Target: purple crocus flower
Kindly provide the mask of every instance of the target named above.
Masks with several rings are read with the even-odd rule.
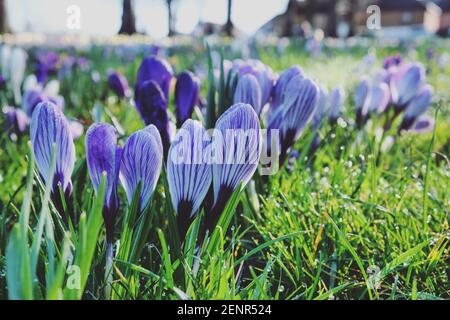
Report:
[[[176,108],[175,112],[177,121],[177,126],[181,127],[184,122],[191,117],[195,106],[198,104],[199,99],[200,81],[195,75],[188,71],[184,71],[179,74],[177,78],[175,89],[175,104]]]
[[[319,94],[317,100],[317,104],[316,109],[314,113],[312,121],[312,125],[314,129],[318,129],[320,126],[324,117],[326,117],[329,111],[329,102],[328,97],[329,95],[327,89],[320,85],[319,90]]]
[[[141,182],[140,199],[140,211],[143,212],[147,207],[154,191],[161,171],[163,154],[163,148],[160,135],[157,129],[154,125],[150,125],[145,128],[136,132],[129,137],[123,148],[120,170],[120,179],[125,190],[130,205],[139,182]]]
[[[259,115],[261,111],[262,105],[262,94],[260,86],[258,81],[254,75],[250,74],[245,74],[240,76],[238,82],[234,95],[234,100],[233,98],[234,103],[243,103],[250,104],[254,108],[256,113]]]
[[[57,97],[47,95],[40,87],[36,87],[38,88],[31,89],[25,92],[22,102],[22,108],[28,116],[32,115],[35,108],[38,104],[45,101],[49,101],[56,105],[60,110],[64,110],[64,98],[61,96],[55,96]]]
[[[336,124],[337,120],[341,114],[344,101],[344,91],[341,87],[337,87],[332,90],[332,91],[330,95],[330,108],[329,119],[331,124]]]
[[[283,102],[285,91],[287,86],[291,79],[295,77],[300,75],[300,76],[304,77],[304,73],[298,65],[294,65],[286,70],[282,73],[277,81],[273,91],[272,100],[271,105],[274,110],[280,106]]]
[[[2,110],[5,120],[6,118],[7,127],[6,129],[17,135],[24,134],[30,121],[28,117],[23,110],[9,106],[5,106]]]
[[[140,86],[145,82],[149,80],[153,80],[161,89],[164,94],[166,101],[168,98],[170,85],[173,74],[173,70],[169,63],[165,60],[155,56],[151,56],[145,58],[142,62],[138,70],[136,86],[135,90],[139,91]]]
[[[110,72],[108,75],[108,83],[110,88],[119,98],[123,98],[126,97],[128,90],[128,83],[126,78],[121,74],[117,72]]]
[[[275,82],[275,75],[270,67],[258,60],[251,59],[246,61],[239,60],[235,60],[234,64],[233,69],[239,76],[246,74],[251,74],[255,76],[258,81],[260,85],[262,97],[262,106],[264,106],[269,102]]]
[[[248,182],[256,171],[261,153],[261,132],[259,120],[257,115],[251,105],[239,103],[232,106],[220,116],[217,121],[212,140],[212,146],[214,150],[214,159],[212,159],[212,171],[214,202],[212,209],[205,215],[205,226],[207,230],[212,230],[216,224],[219,217],[232,194],[239,185],[243,188]]]
[[[30,138],[37,167],[42,178],[45,183],[52,183],[52,195],[55,205],[67,225],[65,218],[64,211],[59,192],[59,187],[65,195],[67,205],[71,205],[72,185],[71,176],[74,168],[75,158],[75,148],[68,122],[61,110],[57,106],[52,103],[47,101],[38,104],[33,113],[30,128]],[[53,177],[49,177],[53,149],[53,145],[55,145],[56,168]],[[53,182],[48,180],[53,178]]]
[[[108,247],[112,245],[114,238],[114,226],[116,214],[119,205],[119,201],[117,193],[117,189],[121,159],[121,149],[117,144],[117,130],[111,125],[103,123],[94,123],[88,130],[86,136],[86,157],[91,181],[96,192],[98,192],[103,173],[106,173],[106,180],[105,201],[103,209],[103,215],[105,223],[106,233],[106,239]]]
[[[361,113],[362,117],[362,125],[366,122],[371,113],[377,113],[379,114],[385,111],[389,103],[390,99],[390,94],[389,87],[384,83],[379,83],[372,86],[369,90]]]
[[[169,117],[167,109],[167,101],[159,85],[154,80],[150,80],[143,83],[140,87],[138,96],[140,102],[136,104],[137,109],[145,123],[147,125],[153,124],[159,130],[164,148],[165,154],[167,153],[170,143],[170,126]]]
[[[0,91],[2,91],[6,89],[6,82],[5,78],[1,75],[0,76]]]
[[[42,84],[46,82],[50,74],[55,72],[57,70],[57,66],[59,62],[59,53],[52,51],[46,52],[41,52],[37,54],[37,64],[35,73],[37,78],[38,82]]]
[[[408,105],[405,110],[403,119],[401,125],[400,123],[399,131],[406,130],[410,129],[419,117],[421,115],[426,111],[432,102],[433,88],[428,85],[424,85],[421,89],[411,101]]]
[[[206,132],[200,122],[188,119],[180,129],[170,147],[167,163],[167,176],[170,194],[173,206],[177,214],[177,223],[179,228],[180,238],[183,239],[193,219],[198,212],[210,187],[212,180],[212,173],[211,166],[203,156],[209,143],[204,139]]]
[[[32,116],[30,131],[30,137],[38,169],[45,182],[48,183],[48,176],[50,169],[52,154],[52,145],[56,144],[56,170],[53,183],[54,188],[60,184],[63,190],[71,189],[71,175],[73,170],[75,159],[75,149],[72,136],[68,122],[61,110],[54,104],[50,102],[41,102],[35,109]]]
[[[392,101],[397,112],[403,111],[419,89],[423,85],[425,76],[425,72],[423,67],[419,64],[406,64],[401,66],[391,78],[390,81],[390,86],[392,98]]]
[[[316,84],[311,80],[300,75],[292,79],[287,87],[283,107],[282,120],[279,126],[280,132],[280,148],[279,161],[280,165],[283,164],[292,146],[299,138],[304,129],[312,118],[317,106],[317,101],[319,94],[319,90]],[[278,129],[269,125],[269,129]]]
[[[363,119],[362,115],[363,109],[369,90],[369,82],[367,79],[363,79],[358,85],[355,90],[354,96],[354,100],[356,113],[356,123],[358,127],[361,127],[363,123]]]

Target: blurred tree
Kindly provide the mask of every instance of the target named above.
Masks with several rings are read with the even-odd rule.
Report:
[[[10,32],[8,21],[6,6],[6,0],[0,0],[0,34]]]
[[[232,11],[232,0],[227,0],[227,21],[224,27],[224,31],[226,35],[232,37],[234,33],[234,26],[231,19]]]
[[[134,0],[123,0],[123,6],[122,23],[121,27],[119,31],[120,34],[126,34],[130,35],[136,33],[136,29],[135,20],[136,22],[134,11]]]
[[[166,2],[168,13],[168,36],[170,37],[176,35],[177,33],[175,29],[176,21],[176,11],[175,4],[179,1],[175,0],[166,0]]]

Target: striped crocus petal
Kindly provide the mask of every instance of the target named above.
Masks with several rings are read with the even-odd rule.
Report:
[[[56,159],[56,168],[53,180],[53,193],[59,183],[64,191],[71,186],[71,176],[73,171],[75,160],[75,148],[72,136],[68,122],[60,109],[50,102],[42,102],[36,106],[32,116],[30,131],[30,137],[37,166],[41,176],[46,183],[49,183],[49,174],[52,156],[53,144],[55,145]]]
[[[86,157],[91,181],[96,192],[97,192],[101,181],[103,172],[106,172],[106,191],[105,206],[110,209],[115,209],[118,205],[116,192],[117,186],[120,163],[120,158],[121,150],[117,145],[117,131],[112,125],[104,123],[94,123],[88,130],[86,134]]]
[[[355,90],[354,97],[355,108],[357,111],[362,109],[366,100],[369,90],[369,81],[366,79],[362,79],[359,83]]]
[[[137,75],[136,92],[142,84],[148,80],[152,80],[156,82],[159,86],[164,94],[164,98],[168,99],[170,84],[173,74],[172,68],[169,63],[165,60],[155,56],[149,56],[144,59],[139,67]]]
[[[220,154],[220,159],[213,160],[213,178],[214,202],[223,201],[227,201],[239,183],[242,183],[242,187],[246,185],[253,175],[257,167],[261,152],[261,132],[259,120],[257,114],[251,106],[247,104],[238,103],[230,107],[226,112],[221,115],[217,121],[213,138],[213,142],[214,150]],[[220,138],[216,139],[219,134]]]
[[[170,147],[167,163],[167,174],[169,189],[173,206],[177,214],[177,218],[180,235],[183,238],[192,220],[199,210],[211,185],[212,177],[212,173],[211,166],[203,156],[208,146],[208,142],[204,139],[206,132],[202,125],[197,121],[188,119],[180,129]]]
[[[313,128],[316,129],[320,126],[321,123],[323,118],[327,116],[327,114],[329,111],[329,105],[328,94],[329,96],[327,89],[320,85],[319,90],[319,94],[317,100],[317,104],[316,109],[313,116],[312,123]]]
[[[330,110],[329,117],[330,121],[333,125],[337,120],[341,114],[344,101],[344,91],[341,87],[337,87],[332,90],[332,91],[330,95]]]
[[[128,139],[123,149],[122,154],[120,172],[120,179],[126,193],[130,205],[139,182],[141,182],[140,201],[140,211],[144,210],[147,206],[154,191],[161,171],[163,155],[162,150],[162,144],[160,135],[154,124],[149,126],[132,134]]]
[[[175,89],[175,102],[176,108],[175,112],[177,121],[177,126],[180,127],[186,120],[190,118],[193,112],[194,108],[198,103],[200,85],[200,81],[195,75],[188,71],[184,71],[178,75],[176,84]]]
[[[420,115],[424,113],[429,107],[432,101],[433,89],[430,85],[425,85],[416,95],[411,101],[406,108],[404,116],[402,122],[400,126],[400,130],[406,130],[411,128]]]
[[[392,101],[394,104],[397,111],[402,111],[413,98],[419,89],[423,84],[425,76],[425,71],[423,67],[419,64],[406,64],[399,67],[395,74],[391,77],[390,82],[390,86],[392,97]]]
[[[287,86],[291,79],[295,77],[300,75],[300,76],[304,77],[304,73],[298,65],[294,65],[283,72],[278,79],[274,88],[272,97],[271,106],[274,109],[278,108],[283,102],[285,91]]]
[[[370,89],[362,111],[362,116],[367,117],[371,112],[381,113],[385,111],[387,107],[390,100],[390,94],[388,85],[384,83],[374,84]]]
[[[108,75],[108,83],[111,90],[120,98],[124,98],[126,95],[128,91],[128,84],[127,80],[122,74],[115,72],[110,72]]]
[[[260,114],[262,106],[262,95],[260,86],[258,81],[254,75],[250,74],[246,74],[239,77],[238,83],[235,91],[234,98],[234,103],[243,103],[250,104],[254,108],[256,113]]]
[[[319,90],[316,84],[310,79],[297,76],[290,82],[286,90],[286,95],[283,106],[284,110],[283,114],[283,118],[280,129],[281,129],[281,144],[280,165],[284,162],[287,153],[290,148],[299,137],[306,126],[311,119],[315,111],[317,104],[317,99],[319,94]]]

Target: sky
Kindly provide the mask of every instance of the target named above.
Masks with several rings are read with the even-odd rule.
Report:
[[[91,35],[115,35],[120,28],[122,11],[122,0],[6,0],[7,4],[10,25],[14,32],[32,31],[52,34],[77,33]],[[232,18],[234,25],[248,35],[252,34],[273,17],[285,11],[288,0],[234,0]],[[226,20],[227,0],[174,0],[177,15],[176,30],[183,33],[190,33],[194,28],[199,20],[223,24]],[[135,0],[136,25],[139,32],[144,32],[157,39],[164,37],[167,33],[167,11],[164,0]],[[70,15],[67,11],[73,4],[80,9],[80,29],[75,31],[68,29],[67,24]]]

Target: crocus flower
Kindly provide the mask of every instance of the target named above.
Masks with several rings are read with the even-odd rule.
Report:
[[[108,244],[112,244],[114,239],[114,226],[116,214],[119,205],[119,201],[117,193],[117,187],[118,183],[121,158],[121,149],[117,144],[117,130],[111,125],[103,123],[96,123],[89,128],[86,135],[86,155],[89,173],[95,191],[98,192],[103,173],[106,172],[106,180],[105,201],[103,209],[103,215],[105,223],[106,233],[106,240]]]
[[[256,113],[259,115],[261,111],[262,105],[262,95],[260,86],[257,79],[251,74],[245,74],[239,77],[237,86],[234,95],[234,103],[243,103],[250,104],[254,108]]]
[[[355,90],[354,96],[354,100],[356,113],[356,122],[359,128],[360,127],[361,127],[363,123],[362,114],[363,109],[369,90],[369,82],[367,79],[363,79],[358,85]]]
[[[280,151],[280,164],[283,164],[290,149],[299,138],[304,129],[311,119],[317,106],[317,99],[319,94],[319,90],[316,84],[311,80],[299,75],[291,80],[286,90],[286,94],[283,105],[282,121],[279,126],[281,136],[280,139],[281,146]],[[271,130],[271,125],[268,126]]]
[[[27,115],[20,109],[9,106],[5,106],[2,110],[4,117],[6,121],[7,128],[5,129],[9,130],[17,135],[22,134],[25,132],[29,123],[29,119]]]
[[[240,183],[242,188],[246,185],[253,175],[257,168],[261,152],[261,132],[259,120],[257,115],[251,105],[239,103],[232,106],[220,116],[216,123],[215,130],[213,134],[213,142],[214,149],[217,153],[212,163],[212,171],[214,202],[212,209],[205,215],[205,226],[207,230],[212,230],[231,196]]]
[[[37,88],[29,90],[25,92],[22,102],[22,108],[27,115],[31,116],[36,106],[41,102],[46,101],[50,101],[56,105],[62,111],[64,107],[64,100],[62,96],[50,96],[45,93],[39,86]]]
[[[47,101],[38,104],[33,113],[30,128],[30,138],[33,148],[34,155],[38,170],[42,178],[45,183],[52,183],[52,194],[55,205],[63,218],[63,208],[58,191],[60,186],[69,205],[72,192],[72,185],[71,176],[73,171],[75,160],[75,148],[68,122],[61,110],[57,106],[52,103]],[[55,144],[56,169],[53,178],[53,181],[49,181],[52,177],[49,177],[53,148]]]
[[[177,214],[177,220],[181,239],[183,239],[193,219],[198,212],[210,187],[212,179],[212,173],[211,166],[203,156],[206,150],[208,142],[204,140],[206,131],[203,127],[200,122],[188,119],[180,129],[170,147],[167,163],[167,174],[169,189],[173,206]]]
[[[139,97],[140,103],[135,105],[146,125],[154,124],[160,133],[165,152],[166,155],[170,144],[170,126],[169,117],[167,109],[167,101],[159,85],[154,80],[149,80],[142,84],[139,89]]]
[[[25,72],[26,67],[27,55],[23,49],[19,48],[14,48],[11,55],[10,70],[10,76],[11,82],[13,89],[15,102],[18,106],[21,101],[21,87]]]
[[[422,87],[424,80],[425,76],[425,72],[423,66],[416,64],[403,64],[397,71],[390,80],[390,86],[392,98],[393,103],[397,112],[403,111],[419,89]]]
[[[425,85],[416,95],[411,101],[406,108],[402,122],[400,125],[399,130],[405,130],[410,129],[419,117],[421,115],[427,110],[430,105],[432,100],[433,90],[431,86]]]
[[[119,98],[123,98],[127,95],[128,89],[128,84],[127,80],[122,74],[115,72],[110,72],[108,76],[108,83],[110,88]]]
[[[6,86],[6,81],[4,77],[0,74],[0,91],[1,91],[5,90]]]
[[[139,182],[141,182],[140,199],[139,204],[141,213],[146,208],[156,187],[162,166],[163,148],[160,135],[157,129],[154,125],[150,125],[145,128],[136,132],[129,137],[123,148],[120,169],[120,179],[126,193],[130,205]]]
[[[175,104],[176,108],[175,111],[177,122],[177,126],[181,127],[184,122],[191,117],[195,106],[198,104],[199,99],[200,81],[195,75],[188,71],[184,71],[179,74],[177,78],[175,89]]]
[[[385,111],[387,107],[390,100],[390,96],[389,87],[384,83],[379,83],[374,85],[369,89],[364,105],[362,109],[362,119],[363,123],[365,122],[371,113],[381,113]]]
[[[251,74],[255,76],[258,81],[260,85],[262,97],[262,106],[264,106],[269,102],[275,82],[276,76],[273,72],[271,68],[260,61],[253,59],[244,61],[242,60],[235,60],[234,62],[233,69],[238,75]]]
[[[37,63],[35,72],[38,82],[42,84],[46,82],[50,74],[57,70],[57,65],[59,61],[59,53],[52,51],[46,52],[39,52],[37,55]]]
[[[291,79],[295,77],[300,75],[300,76],[304,77],[304,73],[298,65],[294,65],[283,72],[278,79],[274,88],[271,103],[272,109],[276,109],[281,105],[283,101],[286,88]]]
[[[338,87],[334,88],[330,95],[330,110],[329,117],[330,123],[335,124],[337,120],[341,114],[344,101],[344,91],[341,87]]]
[[[328,92],[327,89],[322,86],[319,86],[319,94],[317,100],[317,104],[316,109],[313,116],[312,123],[313,128],[315,129],[319,128],[321,123],[322,123],[323,118],[326,117],[329,110]]]
[[[165,99],[168,99],[170,84],[173,74],[172,68],[169,63],[165,60],[155,56],[151,56],[145,58],[142,62],[138,70],[136,86],[136,91],[138,91],[140,86],[145,82],[149,80],[153,80],[161,89],[164,94]]]

